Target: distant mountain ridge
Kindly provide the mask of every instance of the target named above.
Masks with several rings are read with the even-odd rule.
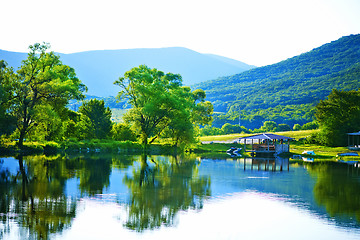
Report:
[[[280,62],[275,64],[257,68],[231,76],[223,77],[201,83],[195,85],[195,88],[201,88],[205,90],[207,94],[207,99],[214,103],[215,111],[225,112],[243,110],[266,109],[280,105],[316,104],[320,100],[326,98],[333,88],[344,90],[356,90],[360,88],[360,34],[344,37],[300,55]]]
[[[242,72],[256,67],[232,59],[210,54],[202,54],[186,48],[176,47],[169,48],[161,48],[109,50],[103,50],[91,51],[68,54],[57,53],[63,63],[74,68],[77,75],[89,89],[88,94],[102,97],[115,96],[120,89],[112,84],[113,82],[123,75],[127,71],[134,67],[144,64],[152,68],[156,68],[166,73],[169,72],[181,74],[183,78],[183,85],[191,85],[222,76],[226,76]],[[16,69],[21,65],[21,61],[27,57],[27,53],[12,52],[0,50],[0,59],[5,60],[8,64]]]

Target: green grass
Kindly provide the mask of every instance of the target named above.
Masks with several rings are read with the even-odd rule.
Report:
[[[237,138],[247,136],[252,134],[227,134],[229,135],[224,135],[208,136],[204,136],[200,137],[200,141],[202,142],[219,141],[229,141],[239,139]]]
[[[204,142],[205,141],[229,141],[237,139],[241,137],[244,137],[252,135],[259,134],[260,133],[256,133],[252,134],[234,134],[222,135],[210,136],[206,136],[200,137],[200,141]],[[301,131],[293,131],[281,132],[277,132],[274,134],[283,135],[289,137],[291,137],[297,140],[301,138],[305,138],[316,132],[320,131],[318,130],[305,130]]]

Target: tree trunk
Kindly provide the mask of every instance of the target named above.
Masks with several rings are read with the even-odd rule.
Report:
[[[23,150],[24,142],[24,140],[26,132],[25,128],[24,128],[20,130],[20,135],[19,139],[18,146],[20,149],[21,150]]]

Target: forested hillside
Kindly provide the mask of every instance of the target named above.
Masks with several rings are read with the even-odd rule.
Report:
[[[237,119],[240,108],[242,117],[248,125],[255,125],[251,123],[257,115],[261,118],[256,125],[265,120],[274,120],[280,123],[302,123],[311,121],[313,114],[305,114],[322,99],[329,95],[332,89],[347,90],[360,89],[360,34],[343,37],[336,41],[324,45],[311,51],[275,64],[250,70],[239,74],[227,77],[223,77],[196,85],[195,88],[201,88],[205,90],[207,94],[207,99],[211,101],[214,105],[214,111],[227,113],[227,115],[219,118]]]

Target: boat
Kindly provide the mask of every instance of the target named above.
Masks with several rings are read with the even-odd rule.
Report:
[[[303,151],[302,154],[312,155],[316,155],[315,154],[313,150],[309,150],[307,151]]]
[[[350,152],[346,153],[338,153],[337,156],[359,156],[358,153],[354,152]]]
[[[236,157],[241,156],[241,151],[242,149],[240,148],[232,147],[226,151],[228,155],[230,155],[232,157]]]

